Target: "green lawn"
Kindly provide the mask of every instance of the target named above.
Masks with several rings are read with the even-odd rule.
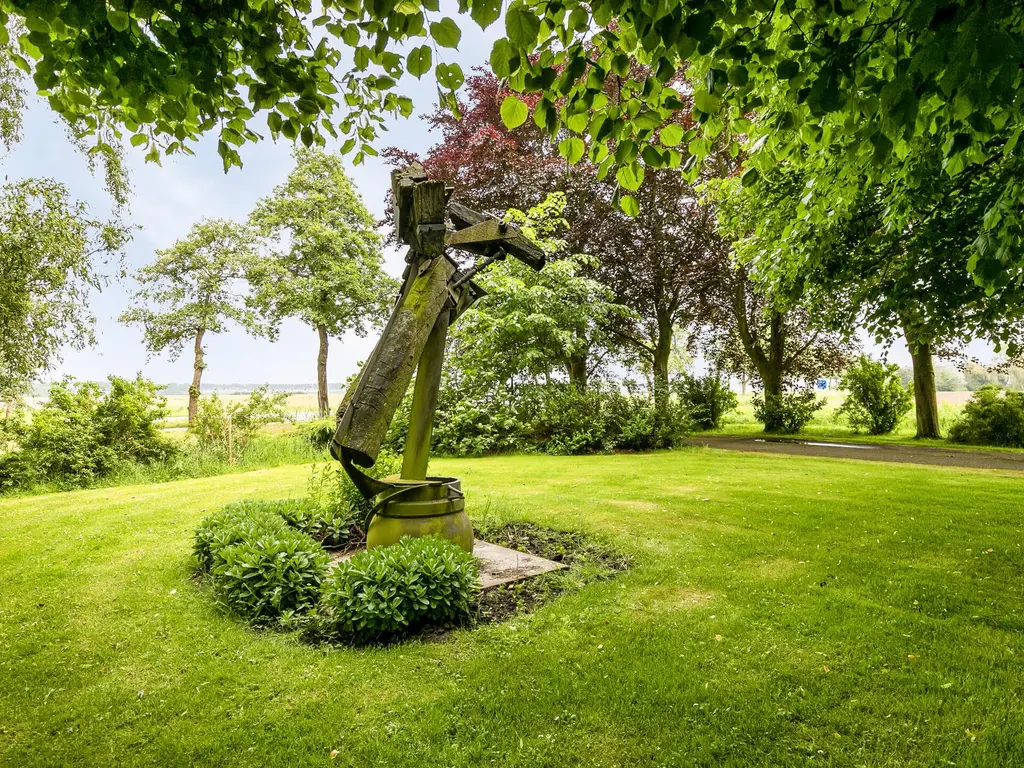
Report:
[[[826,401],[824,407],[816,413],[795,438],[883,444],[893,444],[995,451],[1015,451],[1020,450],[990,446],[958,445],[947,440],[915,439],[916,425],[913,410],[904,417],[892,433],[884,435],[872,435],[855,432],[837,412],[847,396],[845,392],[831,390],[817,394]],[[755,419],[751,400],[752,394],[737,395],[738,408],[726,416],[726,422],[721,429],[706,431],[697,434],[764,437],[763,425]],[[972,394],[968,392],[938,392],[939,411],[942,434],[946,435]]]
[[[255,633],[215,611],[204,588],[190,580],[190,531],[205,512],[235,498],[295,496],[303,491],[310,468],[293,466],[213,478],[0,501],[0,762],[12,765],[494,766],[905,766],[1024,765],[1024,496],[1020,474],[694,450],[581,458],[524,457],[437,461],[434,471],[460,475],[469,494],[471,514],[526,518],[554,526],[586,529],[636,556],[636,566],[620,578],[592,585],[508,623],[457,632],[444,641],[366,650],[310,648],[289,636]]]

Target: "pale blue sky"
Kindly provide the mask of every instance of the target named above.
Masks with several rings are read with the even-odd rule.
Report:
[[[184,235],[203,217],[226,217],[243,221],[258,200],[283,181],[291,167],[291,143],[266,141],[241,148],[244,166],[224,174],[213,136],[195,146],[195,155],[166,158],[160,166],[142,161],[143,151],[127,147],[127,161],[133,190],[129,219],[141,228],[127,248],[127,265],[130,272],[152,260],[156,249],[165,248]],[[138,371],[159,382],[183,382],[191,379],[191,359],[187,353],[173,363],[167,356],[148,357],[138,329],[123,327],[116,319],[126,308],[134,283],[130,279],[114,283],[93,298],[92,306],[97,319],[97,346],[81,351],[69,350],[48,379],[68,374],[82,379],[103,380],[108,374],[133,375]],[[315,383],[316,332],[295,321],[286,322],[276,343],[254,338],[237,328],[207,340],[207,369],[203,380],[210,383]],[[88,203],[94,213],[104,215],[111,207],[100,177],[90,175],[86,161],[66,140],[64,129],[41,100],[33,96],[25,121],[23,142],[0,160],[0,174],[10,180],[32,176],[54,177],[68,186],[73,196]],[[393,145],[420,152],[436,141],[418,116],[431,111],[436,101],[436,86],[432,73],[421,80],[406,76],[399,87],[417,103],[413,118],[391,122],[378,147]],[[391,169],[378,159],[369,157],[364,165],[346,167],[372,214],[381,218]],[[475,25],[465,24],[459,51],[444,50],[447,62],[458,61],[466,73],[487,60],[494,39],[503,32],[499,23],[482,33]],[[375,336],[361,339],[352,334],[331,344],[328,380],[341,383],[371,350]],[[403,266],[400,252],[386,252],[386,270],[398,276]]]

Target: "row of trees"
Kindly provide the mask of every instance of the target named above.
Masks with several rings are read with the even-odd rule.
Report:
[[[715,207],[703,199],[696,186],[671,169],[647,171],[635,194],[641,203],[637,215],[629,216],[617,206],[615,181],[600,176],[596,165],[585,160],[571,166],[559,155],[538,114],[511,130],[505,125],[500,108],[510,91],[495,76],[481,71],[469,77],[458,120],[442,107],[427,118],[442,138],[422,159],[394,147],[384,153],[396,165],[419,158],[432,175],[454,182],[459,200],[500,216],[510,209],[528,210],[554,192],[559,195],[565,228],[554,251],[558,254],[587,253],[589,258],[569,257],[573,274],[592,279],[605,288],[618,311],[605,311],[604,334],[579,343],[566,367],[569,380],[583,388],[602,362],[637,363],[650,378],[656,397],[662,405],[669,390],[670,359],[680,340],[706,356],[717,371],[758,380],[768,396],[780,397],[786,388],[820,377],[838,374],[855,355],[856,343],[846,334],[827,329],[800,303],[785,310],[775,309],[745,269],[732,266],[730,242],[720,234]],[[726,174],[738,164],[725,149],[720,154],[720,169]],[[609,99],[616,98],[614,82],[606,90]],[[557,261],[545,269],[571,269]]]
[[[318,408],[322,417],[328,415],[327,369],[329,341],[351,331],[361,336],[385,317],[388,300],[396,286],[382,269],[381,241],[372,218],[343,169],[339,155],[317,150],[297,149],[294,170],[270,196],[259,201],[245,224],[213,218],[196,223],[186,238],[157,253],[157,260],[135,273],[140,287],[121,321],[141,327],[147,348],[153,353],[168,352],[174,360],[189,346],[193,355],[193,378],[189,393],[189,424],[195,422],[206,361],[203,342],[209,335],[222,333],[232,322],[257,335],[274,339],[284,318],[296,318],[316,332],[319,344],[317,363]]]

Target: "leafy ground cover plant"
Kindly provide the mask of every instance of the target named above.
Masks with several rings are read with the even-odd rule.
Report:
[[[794,392],[787,392],[780,396],[772,395],[755,395],[751,401],[753,405],[755,418],[764,424],[764,431],[769,433],[792,434],[799,432],[815,413],[825,405],[825,399],[816,397],[813,391],[808,389]]]
[[[844,416],[855,431],[865,431],[873,435],[887,434],[896,429],[902,418],[913,408],[913,399],[908,387],[902,384],[899,373],[899,366],[892,364],[887,365],[862,355],[854,366],[848,369],[842,380],[841,387],[850,393],[837,413]]]
[[[251,539],[264,534],[282,533],[287,527],[285,520],[278,512],[281,502],[276,501],[244,500],[227,505],[203,519],[195,532],[193,539],[193,552],[200,571],[208,573],[212,570],[220,550],[246,539]]]
[[[706,430],[717,429],[721,427],[724,421],[725,415],[737,408],[738,402],[736,395],[720,377],[710,374],[702,377],[685,374],[674,383],[674,388],[682,406],[688,410],[689,416],[696,428]]]
[[[351,548],[365,541],[365,527],[373,505],[355,486],[344,470],[335,462],[314,466],[308,487],[308,497],[314,505],[320,509],[322,518],[331,521],[338,531],[338,537],[333,546],[342,546],[341,533],[343,527],[348,526],[349,532],[347,543]],[[381,451],[373,467],[363,470],[370,476],[378,478],[400,473],[402,457],[388,451]]]
[[[975,392],[958,419],[949,430],[950,439],[956,443],[1024,448],[1024,392],[1011,390],[1005,392],[995,385],[985,385]]]
[[[290,624],[314,607],[320,599],[321,584],[328,574],[330,559],[319,543],[308,535],[284,525],[280,530],[253,530],[233,544],[222,547],[216,551],[212,572],[214,589],[218,602],[232,612],[256,624],[264,624],[280,621]]]
[[[359,553],[339,564],[324,589],[323,601],[316,622],[317,633],[323,638],[346,643],[361,644],[391,641],[421,628],[463,622],[471,616],[471,602],[478,591],[477,568],[471,555],[450,542],[435,537],[407,538],[396,544]]]

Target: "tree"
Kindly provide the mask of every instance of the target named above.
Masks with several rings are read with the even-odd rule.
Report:
[[[941,158],[934,152],[931,157],[919,156],[910,160],[926,183],[904,199],[910,213],[909,224],[899,231],[887,228],[886,211],[892,200],[887,188],[868,189],[851,208],[856,214],[851,218],[839,218],[797,235],[791,231],[808,184],[803,174],[785,168],[766,175],[756,191],[731,183],[716,192],[731,186],[730,201],[722,205],[725,217],[740,222],[749,234],[738,246],[741,260],[756,268],[779,253],[780,244],[813,255],[813,259],[782,277],[774,275],[774,289],[793,295],[799,293],[832,328],[847,328],[859,322],[883,344],[902,337],[908,345],[913,363],[918,437],[939,438],[940,430],[933,356],[952,357],[973,338],[982,338],[1015,354],[1024,347],[1021,322],[1024,317],[1024,290],[1013,282],[983,287],[971,273],[971,243],[981,234],[983,214],[1009,181],[1006,163],[970,167],[952,179],[942,171]]]
[[[758,379],[766,397],[780,398],[786,390],[801,384],[810,384],[819,378],[837,375],[853,360],[858,346],[843,334],[829,331],[814,321],[811,313],[806,306],[796,305],[782,311],[759,293],[743,267],[738,267],[722,277],[728,288],[728,310],[719,314],[726,319],[704,336],[705,353],[718,369],[747,378]]]
[[[563,124],[577,134],[589,133],[608,152],[606,167],[623,166],[633,178],[641,167],[671,167],[680,160],[660,145],[656,127],[686,105],[673,75],[689,63],[699,126],[684,137],[696,157],[712,154],[715,137],[741,134],[752,152],[749,180],[783,160],[798,165],[816,180],[807,215],[797,226],[810,227],[844,211],[854,192],[880,182],[911,190],[916,180],[902,160],[932,145],[943,147],[945,172],[953,175],[990,157],[987,141],[995,125],[1019,138],[1024,121],[1019,105],[1024,17],[1016,1],[879,0],[875,2],[799,0],[690,0],[669,6],[607,0],[538,1],[510,3],[504,10],[505,37],[495,43],[490,66],[516,90],[542,93],[545,128],[554,135]],[[271,134],[302,139],[307,146],[341,130],[357,160],[366,154],[386,113],[411,114],[413,104],[393,92],[403,72],[420,78],[433,67],[444,103],[457,110],[453,93],[465,79],[459,66],[443,62],[443,49],[457,47],[463,33],[455,19],[438,15],[436,4],[325,0],[311,24],[308,0],[194,5],[165,0],[119,5],[0,0],[0,21],[21,23],[15,62],[30,73],[55,110],[91,132],[113,125],[131,132],[136,144],[149,144],[151,156],[185,149],[203,132],[220,129],[220,151],[227,164],[240,162],[234,146],[260,138],[250,124],[264,109]],[[1011,256],[1024,237],[1020,211],[1024,180],[1017,179],[990,209],[975,253],[990,265]],[[502,6],[492,0],[466,0],[459,9],[484,29],[502,17]],[[602,101],[605,78],[617,75],[622,97],[618,104]],[[511,126],[526,121],[522,102],[514,99],[502,110]],[[640,80],[629,76],[631,56],[649,66],[653,74]],[[886,219],[894,229],[904,220],[898,192]],[[841,158],[845,173],[833,178],[821,163]],[[332,71],[344,59],[354,62],[340,77]],[[560,149],[567,159],[578,159],[574,143]],[[637,201],[624,194],[621,202],[632,211]],[[334,119],[340,103],[349,111]]]
[[[319,415],[326,417],[330,411],[327,389],[327,366],[329,337],[352,331],[361,336],[385,319],[388,298],[397,290],[394,282],[382,270],[381,238],[375,230],[373,220],[344,171],[339,156],[318,150],[297,149],[294,154],[296,165],[284,184],[275,188],[272,195],[259,201],[249,220],[262,237],[271,252],[251,265],[247,275],[254,289],[249,306],[268,322],[267,333],[274,335],[283,317],[295,317],[315,329],[319,340],[317,370]]]
[[[467,376],[505,384],[521,377],[547,379],[560,370],[577,389],[585,390],[591,376],[613,356],[612,322],[629,314],[626,308],[613,303],[613,294],[607,287],[582,273],[593,268],[597,260],[577,253],[548,263],[539,273],[515,258],[492,266],[476,280],[487,294],[468,310],[452,330],[452,344],[459,369]],[[557,238],[568,224],[561,216],[565,202],[564,195],[556,192],[526,213],[512,209],[506,217],[550,255],[564,249],[565,243]]]
[[[95,259],[117,259],[129,235],[129,230],[118,223],[109,223],[93,218],[84,204],[72,200],[67,189],[51,179],[32,179],[3,185],[0,189],[0,361],[0,393],[9,398],[23,391],[36,376],[59,360],[61,351],[66,345],[80,350],[93,341],[93,317],[88,308],[89,295],[103,286],[105,279]]]
[[[189,342],[193,348],[193,378],[189,391],[188,420],[191,427],[194,423],[201,394],[201,379],[206,366],[203,342],[208,334],[223,333],[229,320],[236,322],[251,330],[259,331],[253,312],[245,306],[244,296],[237,292],[237,284],[244,276],[254,254],[254,238],[247,229],[224,219],[206,219],[193,226],[187,237],[167,249],[159,251],[155,262],[140,269],[135,277],[141,287],[134,294],[131,308],[120,316],[121,322],[142,326],[146,347],[152,353],[169,352],[172,360],[177,358]]]
[[[460,102],[461,121],[440,108],[429,119],[431,125],[442,132],[442,140],[429,151],[423,162],[431,175],[453,181],[461,201],[502,216],[507,208],[528,208],[554,189],[564,192],[566,203],[564,215],[570,226],[565,236],[568,251],[593,254],[598,262],[591,275],[612,289],[615,302],[632,310],[618,316],[615,333],[653,373],[655,391],[662,403],[668,394],[669,368],[676,328],[689,326],[708,317],[717,278],[729,252],[716,233],[714,210],[701,204],[692,186],[673,171],[650,171],[641,181],[635,194],[643,201],[636,219],[618,209],[613,182],[598,178],[596,165],[586,162],[570,169],[542,125],[546,115],[534,112],[534,118],[510,130],[502,121],[501,106],[511,92],[491,74],[476,74],[468,79],[465,100]],[[393,148],[388,154],[398,163],[415,158]],[[606,85],[612,98],[617,98],[615,82]]]

